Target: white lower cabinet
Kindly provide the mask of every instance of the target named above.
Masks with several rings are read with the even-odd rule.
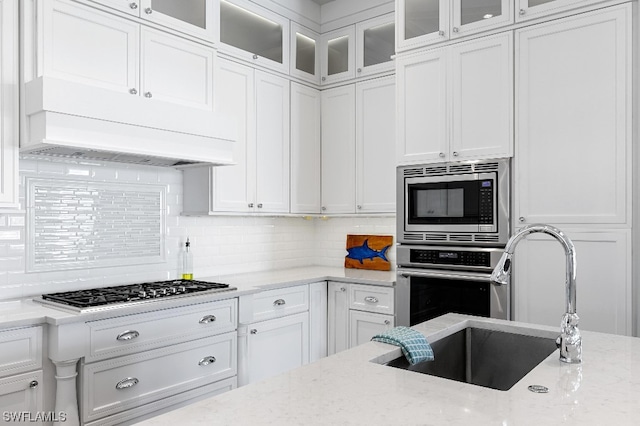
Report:
[[[16,422],[29,422],[28,418],[22,416],[26,413],[30,413],[33,417],[39,412],[43,411],[43,374],[41,369],[33,372],[16,375],[4,378],[0,378],[0,407],[1,413],[0,424]]]
[[[390,287],[359,284],[351,284],[339,282],[328,282],[328,354],[331,355],[367,342],[376,334],[395,326],[394,315],[394,289]]]

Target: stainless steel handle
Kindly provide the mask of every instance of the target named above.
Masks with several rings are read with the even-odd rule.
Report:
[[[390,325],[391,324],[390,320],[385,320],[384,323],[386,325]]]
[[[138,93],[137,89],[133,88],[132,87],[129,91],[130,94],[137,95]]]
[[[446,155],[442,152],[440,152],[439,155],[440,158],[444,158],[445,156]]]
[[[208,356],[203,358],[197,363],[201,366],[206,366],[215,362],[216,360],[217,359],[213,356]]]
[[[365,301],[371,303],[378,303],[379,301],[376,297],[370,296],[368,296],[364,298]]]
[[[29,388],[34,389],[39,385],[38,381],[34,380],[29,383]]]
[[[326,77],[322,77],[321,79],[322,81],[326,81]]]
[[[455,157],[459,156],[459,153],[457,152],[453,152],[453,156]]]
[[[145,92],[144,95],[147,98],[152,98],[152,93],[150,92]]]
[[[324,207],[323,205],[321,208],[322,211],[325,211],[326,209],[325,205]]]
[[[145,10],[144,10],[146,14],[152,14],[153,10],[150,8],[145,8]]]
[[[443,30],[439,30],[438,33],[438,35],[443,36],[445,35],[445,32]]]
[[[140,382],[137,378],[128,377],[118,382],[115,387],[119,390],[124,389],[130,388],[134,386]]]
[[[250,332],[250,334],[257,334],[258,330],[257,332],[257,329],[251,329]]]
[[[520,9],[519,11],[519,15],[521,15],[521,16],[526,14],[526,10],[524,9]]]
[[[281,306],[286,304],[285,300],[283,299],[278,299],[273,302],[274,307],[275,306]]]
[[[129,4],[129,7],[134,10],[138,8],[138,4],[133,2]]]
[[[199,320],[200,325],[201,324],[208,324],[213,322],[216,321],[216,317],[213,315],[207,315],[203,317]]]
[[[454,33],[458,33],[459,32],[459,28],[457,27],[453,27],[453,31]]]
[[[263,206],[263,204],[262,203],[258,203],[257,206],[258,208],[262,208]]]
[[[253,57],[254,60],[256,60],[260,57],[256,54],[254,54]]]
[[[118,335],[115,340],[122,341],[127,341],[132,340],[138,337],[139,337],[139,332],[135,330],[126,330]]]
[[[519,219],[519,223],[520,222],[522,223],[526,221],[525,217],[519,217],[518,221]]]
[[[341,287],[340,290],[341,292],[345,292],[346,290],[346,288],[345,287]]]
[[[434,278],[441,279],[459,280],[470,281],[490,282],[490,273],[482,274],[484,273],[464,273],[466,274],[458,273],[445,273],[433,271],[429,271],[399,270],[398,273],[399,275],[407,278],[412,277]]]
[[[362,71],[362,68],[358,68],[357,71],[359,73],[363,72]]]
[[[362,206],[361,205],[357,205],[357,209],[362,209]]]
[[[254,203],[249,203],[248,206],[249,208],[253,208],[254,207]]]

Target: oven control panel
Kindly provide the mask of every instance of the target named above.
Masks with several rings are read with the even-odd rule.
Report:
[[[489,252],[479,251],[451,250],[410,249],[410,262],[413,264],[451,265],[471,266],[482,267],[491,267],[491,257]]]

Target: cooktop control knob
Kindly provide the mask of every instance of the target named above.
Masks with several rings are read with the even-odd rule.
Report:
[[[147,295],[146,291],[142,290],[141,289],[138,293],[138,297],[143,298],[143,299],[147,297]]]

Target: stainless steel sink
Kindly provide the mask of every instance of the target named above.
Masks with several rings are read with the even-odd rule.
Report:
[[[557,349],[555,339],[473,327],[468,327],[431,343],[435,360],[411,366],[404,356],[388,362],[389,366],[481,386],[504,391],[508,390],[541,362]]]

